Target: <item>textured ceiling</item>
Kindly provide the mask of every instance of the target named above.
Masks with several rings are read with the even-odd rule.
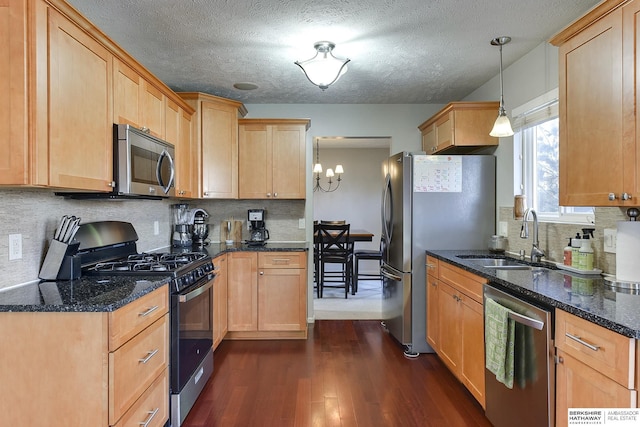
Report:
[[[251,104],[266,103],[372,104],[419,103],[445,103],[461,99],[498,74],[499,50],[488,42],[496,36],[512,36],[512,42],[503,48],[504,66],[508,66],[594,6],[598,0],[268,0],[67,0],[77,9],[175,91],[201,91]],[[336,44],[334,56],[351,59],[348,72],[324,92],[309,82],[293,61],[310,59],[315,53],[313,43],[328,39]],[[243,92],[232,87],[236,82],[253,82],[260,88]]]

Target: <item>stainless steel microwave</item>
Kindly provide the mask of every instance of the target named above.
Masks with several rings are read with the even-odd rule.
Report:
[[[175,195],[175,165],[174,161],[175,149],[173,145],[132,126],[123,124],[114,125],[114,165],[115,191],[118,195],[131,196],[171,197]]]

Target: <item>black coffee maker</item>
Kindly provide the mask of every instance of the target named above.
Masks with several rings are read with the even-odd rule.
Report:
[[[260,246],[264,245],[269,238],[269,233],[265,226],[264,217],[265,219],[265,209],[248,209],[248,217],[250,232],[250,239],[246,242],[250,245]]]

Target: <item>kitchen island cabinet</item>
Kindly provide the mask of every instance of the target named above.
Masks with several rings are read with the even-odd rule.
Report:
[[[601,3],[583,17],[551,39],[551,43],[559,47],[559,173],[559,190],[560,204],[570,206],[637,206],[640,187],[640,157],[637,153],[639,144],[640,133],[636,131],[640,116],[635,112],[640,93],[636,88],[636,76],[640,67],[637,36],[640,1],[626,1],[616,0]]]
[[[155,414],[148,426],[163,426],[169,417],[168,398],[169,393],[168,378],[169,345],[168,288],[166,284],[113,311],[42,312],[14,311],[0,312],[0,330],[5,344],[0,355],[0,426],[46,426],[52,424],[70,426],[93,426],[138,425],[150,419],[150,413]],[[110,298],[105,295],[103,301]]]
[[[485,147],[498,145],[499,139],[488,135],[497,115],[499,102],[452,102],[418,127],[422,134],[422,150],[429,154],[447,154],[469,153]]]
[[[194,134],[195,144],[191,152],[196,156],[193,164],[198,171],[201,178],[201,191],[198,197],[207,198],[238,199],[238,117],[246,115],[247,111],[243,104],[239,102],[207,94],[195,92],[184,92],[178,94],[196,111],[193,120],[195,129]]]
[[[227,339],[304,339],[307,335],[306,310],[307,301],[306,252],[231,252],[228,257],[228,328]]]
[[[239,167],[239,199],[306,199],[305,159],[306,133],[311,123],[306,119],[239,119],[239,151],[238,155]]]

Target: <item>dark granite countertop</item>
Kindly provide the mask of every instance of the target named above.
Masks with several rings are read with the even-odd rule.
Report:
[[[628,337],[640,339],[640,291],[612,288],[600,275],[582,275],[560,269],[534,268],[530,270],[497,270],[482,267],[469,258],[459,258],[458,255],[484,255],[491,257],[496,255],[486,251],[427,250],[426,254],[488,279],[490,284],[531,302],[561,309]]]
[[[113,311],[162,286],[168,284],[170,277],[166,276],[132,277],[122,276],[84,276],[74,281],[42,281],[0,291],[0,312],[108,312]],[[306,243],[275,243],[268,243],[264,246],[251,246],[241,243],[233,245],[213,244],[196,250],[206,253],[213,258],[223,253],[241,251],[258,251],[262,252],[285,251],[306,251],[310,246]],[[194,251],[196,248],[191,247],[185,250]]]

